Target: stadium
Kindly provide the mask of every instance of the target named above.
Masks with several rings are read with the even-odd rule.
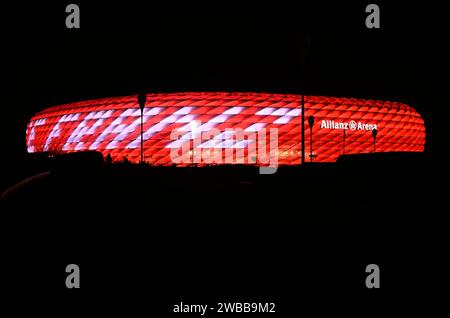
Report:
[[[417,111],[403,103],[386,101],[289,94],[205,92],[186,93],[156,93],[146,94],[145,107],[141,110],[137,96],[116,97],[76,102],[48,108],[33,116],[27,126],[26,143],[28,152],[62,153],[84,151],[98,151],[116,161],[141,162],[141,139],[142,141],[143,161],[153,165],[185,165],[193,162],[198,164],[237,163],[265,165],[260,155],[262,148],[270,156],[276,156],[279,165],[296,165],[305,162],[335,162],[340,155],[379,152],[420,152],[424,150],[426,133],[423,119]],[[174,153],[180,156],[180,149],[187,149],[188,160],[174,159]],[[215,154],[215,161],[204,154]],[[261,144],[263,137],[267,137],[267,142]]]

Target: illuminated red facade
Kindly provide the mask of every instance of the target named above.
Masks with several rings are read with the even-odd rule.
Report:
[[[278,164],[301,164],[301,95],[250,93],[161,93],[148,95],[143,114],[144,161],[158,165],[170,165],[175,164],[170,152],[187,145],[196,154],[219,150],[224,161],[228,163],[227,155],[245,156],[243,163],[252,163],[248,150],[257,143],[255,136],[262,130],[266,130],[268,135],[271,128],[275,128],[277,133],[277,148]],[[377,152],[414,151],[424,151],[425,129],[423,119],[413,108],[403,103],[347,98],[305,96],[305,139],[306,160],[310,161],[310,127],[307,120],[310,115],[314,117],[312,132],[312,158],[318,162],[333,162],[342,154]],[[53,152],[57,153],[93,150],[100,151],[105,156],[109,153],[115,162],[126,158],[132,162],[140,162],[141,112],[135,95],[71,103],[46,109],[35,115],[27,125],[26,142],[28,152]],[[242,140],[232,136],[225,131],[239,129],[248,135]],[[377,131],[375,147],[372,131],[375,127]],[[212,130],[219,133],[205,138]],[[173,131],[178,131],[178,137],[173,138]],[[198,161],[205,162],[200,154]],[[196,137],[199,141],[194,143]]]

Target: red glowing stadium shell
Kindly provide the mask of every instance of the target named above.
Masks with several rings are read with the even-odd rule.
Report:
[[[276,128],[278,133],[278,147],[276,152],[279,164],[295,165],[301,163],[301,95],[253,93],[159,93],[148,94],[143,118],[144,160],[155,165],[173,165],[170,152],[175,148],[187,143],[190,148],[194,143],[188,129],[183,129],[194,123],[201,133],[199,138],[210,130],[215,129],[223,133],[213,138],[214,142],[202,140],[193,151],[219,149],[225,157],[227,149],[236,155],[238,149],[245,149],[244,163],[252,162],[247,151],[249,145],[257,142],[248,136],[246,141],[233,139],[224,134],[225,130],[239,128],[248,133],[257,133],[262,129]],[[312,158],[318,162],[334,162],[342,153],[349,154],[375,152],[424,151],[425,129],[423,119],[413,108],[403,103],[347,98],[305,96],[305,138],[306,160],[310,161],[310,129],[307,118],[314,115],[312,131]],[[109,153],[115,162],[126,158],[132,162],[140,162],[140,109],[135,95],[78,102],[52,107],[40,112],[33,117],[27,126],[26,141],[28,152],[69,152],[91,150],[100,151],[105,156]],[[171,133],[176,130],[182,131],[180,141],[170,137]],[[378,132],[375,145],[372,130],[375,126]],[[261,164],[257,158],[255,164]]]

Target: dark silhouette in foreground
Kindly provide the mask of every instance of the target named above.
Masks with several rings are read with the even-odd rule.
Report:
[[[275,175],[258,175],[258,167],[233,165],[201,167],[157,167],[126,162],[106,164],[96,152],[33,161],[49,173],[5,195],[2,200],[3,218],[10,239],[20,243],[20,248],[14,248],[13,254],[29,260],[46,256],[62,264],[79,262],[93,270],[102,268],[101,275],[84,279],[84,283],[104,289],[122,287],[129,291],[144,285],[159,290],[163,294],[187,294],[197,287],[204,291],[227,294],[247,293],[274,294],[301,287],[313,292],[324,289],[363,288],[365,266],[375,262],[392,270],[403,270],[404,264],[413,263],[430,271],[430,285],[435,274],[427,266],[440,262],[442,243],[442,209],[433,205],[443,203],[443,192],[435,187],[433,181],[440,167],[425,154],[372,154],[342,157],[335,163],[280,167]],[[412,284],[406,276],[389,281],[394,289],[408,289]],[[110,279],[118,265],[125,277],[113,283]]]

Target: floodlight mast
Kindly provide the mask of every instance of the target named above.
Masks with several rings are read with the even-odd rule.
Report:
[[[140,157],[140,161],[141,165],[144,161],[143,158],[143,113],[146,101],[146,94],[139,94],[138,97],[138,102],[141,112],[141,135],[141,148]]]

